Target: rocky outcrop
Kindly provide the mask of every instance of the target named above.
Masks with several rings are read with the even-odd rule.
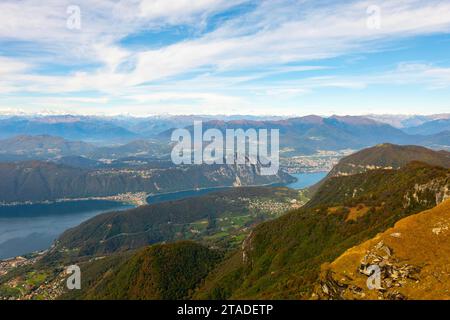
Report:
[[[250,261],[249,256],[252,249],[252,243],[253,237],[254,235],[252,230],[250,233],[243,242],[241,247],[242,253],[242,260],[244,264],[250,264]]]
[[[426,205],[432,204],[433,205],[438,205],[450,198],[450,174],[445,178],[435,179],[425,184],[416,184],[413,191],[407,193],[404,197],[404,208],[408,207],[415,203]]]
[[[347,283],[353,279],[349,277],[342,278],[341,281],[335,279],[335,275],[332,271],[328,271],[325,278],[321,281],[318,296],[323,299],[345,299],[349,297],[359,298],[363,299],[366,298],[366,289],[375,290],[378,299],[399,300],[403,300],[407,298],[397,290],[410,281],[414,282],[419,281],[417,277],[420,271],[420,267],[401,262],[393,256],[392,249],[387,246],[381,241],[368,251],[360,262],[358,269],[359,274],[367,278],[366,283],[366,288],[356,285]]]

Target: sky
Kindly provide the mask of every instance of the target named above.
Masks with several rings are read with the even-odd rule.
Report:
[[[370,114],[429,114],[450,112],[450,0],[380,0],[358,1],[306,0],[80,0],[0,0],[0,114],[40,113],[102,115],[211,114],[293,115]]]

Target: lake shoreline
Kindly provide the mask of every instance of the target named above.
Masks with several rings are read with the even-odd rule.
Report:
[[[76,226],[94,217],[104,213],[131,209],[136,206],[110,201],[102,201],[90,200],[88,201],[69,201],[50,204],[39,204],[29,205],[7,206],[0,207],[0,260],[42,251],[49,248],[60,235],[67,230]]]
[[[90,201],[110,201],[120,203],[133,205],[137,206],[145,204],[142,199],[145,199],[148,195],[144,192],[131,193],[126,193],[109,196],[92,197],[78,198],[66,198],[51,200],[34,201],[12,202],[0,202],[0,207],[8,207],[30,205],[48,205],[67,202]]]
[[[299,190],[314,184],[323,178],[328,172],[306,173],[290,174],[296,180],[288,183],[275,183],[260,185],[236,186],[218,186],[151,194],[141,193],[131,193],[108,197],[97,197],[74,199],[62,199],[53,201],[29,202],[12,205],[6,205],[0,204],[0,222],[3,218],[3,240],[0,233],[0,260],[10,259],[16,257],[41,252],[47,250],[58,236],[68,229],[76,226],[83,222],[103,213],[131,209],[144,204],[152,205],[168,201],[175,201],[233,188],[258,187],[286,187]],[[139,203],[122,201],[126,199],[140,199]],[[12,224],[9,231],[5,223],[8,218]],[[25,242],[36,243],[34,248]],[[17,209],[18,214],[14,215],[13,209]],[[22,212],[27,210],[32,213],[26,214]],[[24,230],[20,233],[16,230],[21,228]],[[83,202],[84,208],[79,204]]]

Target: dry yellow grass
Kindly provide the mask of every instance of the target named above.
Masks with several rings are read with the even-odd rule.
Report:
[[[369,290],[366,285],[367,277],[357,271],[366,253],[382,241],[392,252],[392,256],[397,262],[419,267],[420,271],[415,277],[419,280],[408,279],[401,286],[394,289],[408,299],[450,299],[450,199],[437,207],[403,219],[397,222],[394,227],[359,245],[348,250],[333,262],[325,267],[328,271],[332,271],[333,279],[343,284],[357,286],[363,290],[363,295],[356,297],[349,290],[344,293],[344,298],[353,299],[357,298],[372,299],[380,298],[376,290]]]
[[[355,221],[359,218],[365,215],[370,209],[371,208],[366,206],[363,204],[358,205],[358,206],[350,208],[350,211],[346,219],[346,221],[351,221],[351,220]]]
[[[327,209],[327,213],[330,214],[334,214],[340,210],[344,209],[343,208],[342,206],[339,206],[335,207],[330,207]]]

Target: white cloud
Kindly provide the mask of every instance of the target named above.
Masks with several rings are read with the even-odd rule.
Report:
[[[152,50],[140,53],[136,76],[143,79],[152,80],[178,74],[204,66],[208,66],[220,71],[238,69],[255,66],[324,59],[351,52],[364,52],[376,45],[375,40],[385,40],[395,37],[400,37],[443,31],[450,32],[450,3],[446,2],[384,1],[379,4],[383,9],[381,30],[371,30],[366,27],[368,2],[345,5],[340,4],[330,9],[317,9],[300,17],[296,11],[303,10],[301,6],[290,7],[293,13],[286,16],[273,27],[270,23],[251,34],[246,34],[247,26],[240,32],[241,22],[237,20],[197,40],[187,41],[156,50]],[[267,21],[274,13],[264,6],[264,12],[252,13],[245,23],[252,25],[253,21]]]
[[[244,0],[179,0],[175,1],[159,0],[142,0],[139,7],[139,16],[145,19],[161,21],[162,23],[175,24],[191,23],[197,19],[204,18],[208,15],[231,7],[246,1]]]
[[[430,89],[441,89],[450,87],[450,68],[437,67],[431,64],[419,63],[400,63],[397,68],[397,69],[375,78],[375,81],[386,83],[388,81],[398,84],[424,84]]]
[[[206,18],[246,0],[176,0],[96,0],[78,0],[82,16],[82,30],[66,29],[67,6],[73,4],[68,0],[50,0],[43,3],[37,0],[3,0],[0,4],[0,40],[11,40],[31,44],[29,54],[14,58],[0,57],[0,93],[35,92],[47,94],[93,91],[107,96],[108,101],[115,99],[128,99],[137,104],[164,103],[177,109],[186,107],[186,103],[179,103],[183,99],[195,106],[214,108],[214,104],[224,109],[230,105],[245,105],[245,101],[230,90],[241,91],[246,88],[257,94],[293,96],[307,94],[316,88],[325,87],[360,89],[375,83],[424,83],[431,88],[447,87],[450,81],[449,70],[431,65],[400,65],[398,69],[382,74],[349,77],[341,76],[311,76],[299,81],[271,83],[272,88],[254,87],[248,83],[242,88],[242,83],[285,72],[321,71],[328,70],[320,64],[320,60],[357,52],[368,52],[381,49],[389,40],[439,32],[450,32],[450,2],[434,0],[425,2],[417,0],[337,2],[326,6],[316,1],[294,1],[290,0],[261,1],[256,9],[225,21],[217,29],[192,39],[150,50],[132,50],[119,44],[122,38],[150,28],[162,28],[168,25],[190,24],[203,29]],[[367,7],[374,2],[381,8],[381,28],[377,30],[367,28]],[[45,67],[56,62],[72,68],[70,74],[51,74],[44,71],[35,72],[35,67]],[[173,80],[169,85],[160,85],[158,81],[189,73],[197,74],[184,80]],[[146,92],[148,83],[159,86],[151,93]],[[225,72],[239,71],[239,75],[223,76]],[[305,64],[309,66],[285,66],[291,63]],[[64,103],[83,102],[65,99]],[[91,67],[77,69],[78,65]]]
[[[32,67],[28,64],[20,61],[16,59],[14,59],[3,57],[0,56],[0,75],[2,76],[6,76],[10,74],[14,74],[23,72]]]

